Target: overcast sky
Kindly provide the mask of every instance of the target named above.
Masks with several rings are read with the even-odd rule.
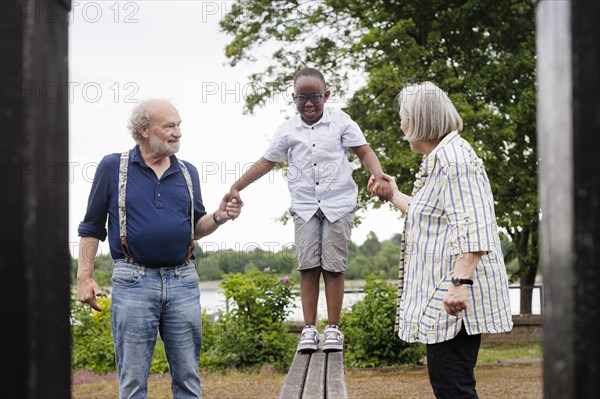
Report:
[[[135,144],[126,127],[128,117],[137,101],[151,97],[168,98],[177,107],[182,118],[182,144],[178,157],[194,164],[199,169],[204,202],[208,212],[215,210],[222,196],[245,169],[262,155],[275,128],[296,111],[288,101],[289,93],[282,93],[253,115],[243,115],[244,96],[248,91],[248,74],[259,69],[260,65],[227,66],[224,52],[228,37],[219,31],[218,22],[231,6],[231,1],[166,1],[74,1],[69,31],[70,131],[70,242],[78,242],[77,228],[84,215],[92,180],[98,163],[104,155],[129,149]],[[282,172],[273,172],[241,192],[245,204],[240,219],[230,222],[199,242],[207,250],[231,248],[235,249],[272,248],[293,243],[293,224],[284,225],[275,220],[289,208],[290,196]],[[382,240],[387,239],[400,230],[399,212],[384,208],[360,212],[364,222],[353,230],[353,241],[361,244],[371,229]],[[256,56],[264,63],[268,62],[268,54],[257,52]],[[342,99],[326,105],[338,108],[344,106]],[[100,249],[106,254],[108,249],[105,242]]]

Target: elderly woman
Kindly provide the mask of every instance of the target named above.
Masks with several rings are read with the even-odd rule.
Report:
[[[474,370],[483,333],[498,333],[510,331],[512,326],[507,277],[499,239],[490,184],[481,160],[469,144],[458,133],[462,128],[462,120],[446,93],[430,82],[406,86],[398,96],[402,131],[412,151],[424,155],[411,196],[401,193],[392,177],[384,175],[394,194],[389,200],[405,214],[405,220],[400,267],[396,330],[403,341],[426,343],[429,378],[436,398],[477,398]],[[375,194],[380,187],[372,179],[369,183],[369,190]]]

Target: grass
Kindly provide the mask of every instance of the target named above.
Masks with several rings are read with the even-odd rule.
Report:
[[[538,358],[542,358],[542,346],[540,342],[529,343],[505,345],[489,346],[482,346],[479,352],[478,360],[478,364],[492,363],[496,363],[504,359],[515,359]]]
[[[216,398],[214,399],[238,398],[250,399],[257,398],[277,398],[285,379],[285,374],[268,372],[258,373],[244,373],[236,371],[222,372],[201,373],[201,380],[204,399]],[[116,377],[111,380],[106,380],[82,384],[73,384],[72,389],[72,399],[114,399],[118,397],[118,384]],[[169,374],[152,374],[148,381],[148,399],[155,399],[172,398],[171,389],[171,380]]]
[[[489,398],[501,398],[514,397],[514,392],[520,392],[530,398],[542,398],[541,364],[536,364],[505,366],[493,366],[503,359],[512,359],[542,358],[542,349],[540,343],[481,346],[476,372],[481,394]],[[346,371],[346,383],[352,397],[387,398],[391,397],[416,398],[430,397],[431,392],[426,369],[422,366],[414,368],[407,367],[362,369],[353,368]],[[246,372],[235,371],[202,373],[201,378],[205,399],[216,398],[220,399],[237,398],[251,399],[256,398],[277,398],[285,380],[285,374],[274,371],[271,367],[265,366],[258,372]],[[118,383],[114,374],[105,376],[97,376],[96,380],[73,384],[72,393],[74,399],[108,399],[118,397]],[[166,374],[152,374],[149,380],[149,398],[171,398],[170,377]]]

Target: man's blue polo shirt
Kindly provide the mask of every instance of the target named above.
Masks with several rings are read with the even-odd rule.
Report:
[[[126,202],[128,242],[134,261],[149,267],[164,267],[180,265],[185,261],[191,237],[190,208],[190,198],[186,182],[176,157],[171,155],[171,165],[159,180],[151,168],[147,166],[140,153],[139,147],[135,146],[129,153],[129,160]],[[111,255],[113,259],[121,259],[125,257],[122,251],[120,240],[118,212],[118,182],[120,154],[111,154],[104,157],[98,166],[91,189],[86,214],[78,229],[79,237],[94,237],[104,241],[107,235],[106,222],[108,214],[108,236]],[[183,160],[189,172],[193,183],[194,199],[194,225],[206,212],[202,201],[198,171],[194,166]]]

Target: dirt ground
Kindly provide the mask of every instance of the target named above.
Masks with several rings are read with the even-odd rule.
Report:
[[[366,370],[362,369],[350,369],[346,371],[346,385],[349,398],[362,399],[386,399],[395,398],[404,399],[417,398],[422,399],[433,398],[425,366],[407,369],[391,368]],[[483,399],[532,399],[543,398],[542,365],[538,360],[478,365],[475,370],[479,397]],[[203,398],[208,399],[255,399],[278,398],[286,375],[266,369],[260,373],[248,374],[234,372],[222,373],[203,373],[201,377],[203,389]],[[86,371],[78,371],[73,374],[73,399],[112,399],[118,397],[118,382],[115,374],[99,376]],[[170,375],[151,375],[149,382],[149,398],[161,399],[172,398],[170,391]]]

